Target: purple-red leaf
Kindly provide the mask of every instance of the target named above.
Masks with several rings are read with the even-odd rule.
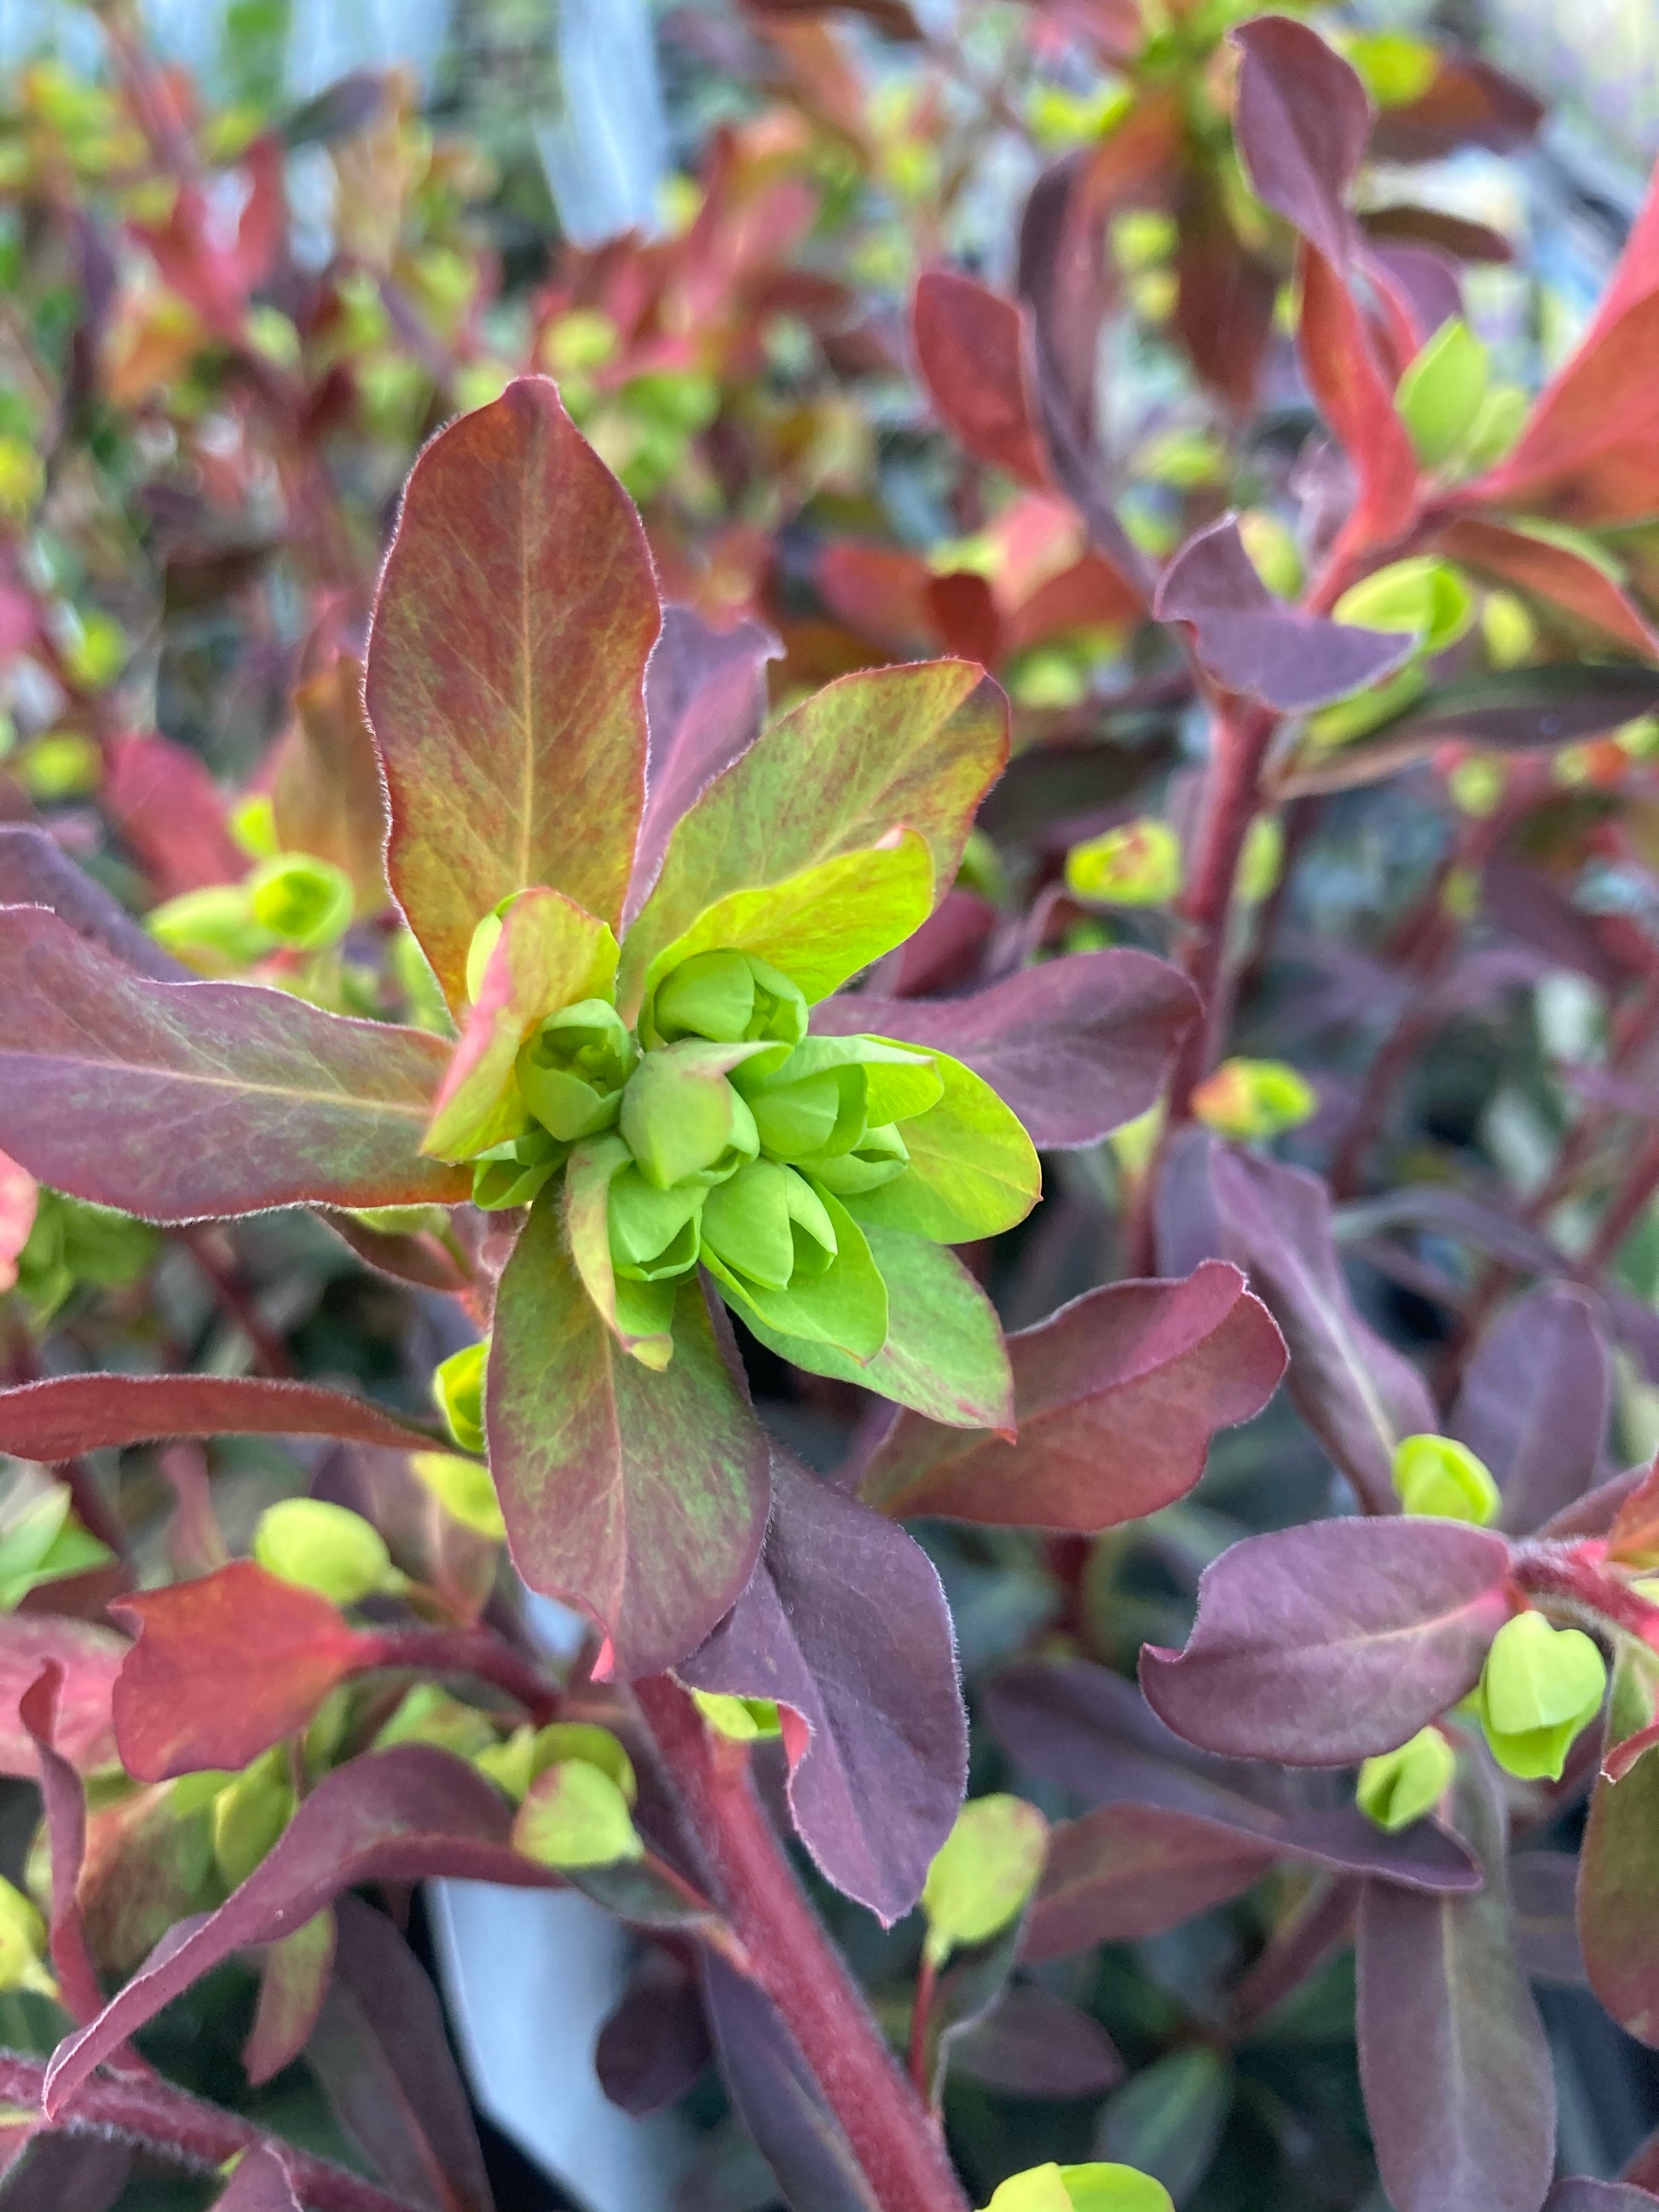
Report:
[[[1176,1053],[1199,1012],[1196,994],[1173,965],[1138,951],[1115,949],[1060,957],[963,997],[940,1000],[894,1000],[854,993],[832,998],[812,1010],[813,1032],[836,1035],[870,1033],[935,1047],[972,1066],[1013,1109],[1040,1150],[1089,1146],[1153,1106],[1161,1093]]]
[[[525,378],[510,385],[499,400],[459,420],[427,447],[411,475],[377,603],[368,659],[367,705],[389,784],[393,823],[387,856],[393,888],[453,1007],[464,1006],[465,958],[476,924],[503,898],[532,884],[550,885],[612,926],[619,925],[643,802],[647,746],[643,679],[660,616],[650,555],[632,503],[571,423],[550,380]]]
[[[672,2106],[690,2089],[713,2053],[697,1984],[686,1966],[664,1952],[647,1950],[636,1962],[628,1989],[601,2028],[594,2050],[594,2068],[608,2100],[638,2118]]]
[[[350,1674],[374,1662],[380,1639],[352,1630],[334,1605],[314,1592],[278,1579],[251,1561],[235,1561],[206,1577],[120,1599],[111,1609],[117,1618],[132,1623],[138,1638],[121,1668],[112,1695],[116,1740],[127,1772],[150,1782],[204,1769],[240,1770],[275,1743],[307,1724],[329,1692]]]
[[[0,1451],[45,1463],[62,1462],[84,1452],[168,1438],[242,1434],[319,1436],[404,1450],[433,1448],[436,1431],[324,1386],[255,1377],[179,1374],[139,1376],[102,1372],[54,1377],[0,1392]]]
[[[1548,2045],[1529,1988],[1516,1959],[1504,1873],[1506,1822],[1493,1771],[1478,1751],[1465,1761],[1456,1800],[1457,1819],[1485,1868],[1485,1887],[1474,1896],[1429,1898],[1374,1881],[1363,1890],[1358,1934],[1358,2019],[1361,2079],[1378,2165],[1389,2203],[1401,2212],[1538,2212],[1549,2188],[1555,2152],[1555,2091]]]
[[[1501,1537],[1457,1522],[1398,1518],[1320,1522],[1245,1539],[1224,1553],[1200,1577],[1197,1624],[1182,1653],[1146,1646],[1139,1675],[1151,1706],[1185,1741],[1225,1755],[1310,1765],[1346,1764],[1396,1747],[1474,1688],[1494,1632],[1512,1611],[1506,1587],[1509,1551]]]
[[[761,1563],[730,1616],[677,1673],[697,1688],[778,1701],[790,1764],[789,1802],[798,1832],[827,1879],[890,1923],[915,1905],[932,1860],[949,1834],[961,1804],[967,1773],[967,1739],[949,1611],[931,1561],[904,1532],[777,1452],[774,1459],[774,1511]]]
[[[371,1881],[410,1882],[443,1875],[529,1887],[547,1887],[556,1878],[510,1848],[511,1809],[503,1796],[465,1762],[430,1745],[407,1744],[359,1758],[325,1777],[301,1803],[290,1825],[264,1861],[223,1905],[177,1940],[164,1942],[90,2027],[68,2038],[55,2053],[46,2077],[45,2106],[55,2116],[119,2043],[232,1953],[290,1934],[348,1888]]]
[[[744,752],[760,733],[768,706],[765,665],[781,650],[775,635],[757,621],[744,619],[728,630],[714,630],[690,607],[671,604],[663,609],[663,629],[649,660],[645,690],[649,746],[645,802],[625,918],[631,918],[651,890],[675,823],[711,781]]]
[[[1040,491],[1054,489],[1036,392],[1033,337],[1029,315],[1021,307],[965,274],[941,269],[923,272],[915,289],[912,326],[918,369],[940,417],[973,459]]]
[[[1363,688],[1403,666],[1416,647],[1413,635],[1358,628],[1303,612],[1270,593],[1247,553],[1231,516],[1195,534],[1176,556],[1159,586],[1155,610],[1160,620],[1189,624],[1196,657],[1216,682],[1284,712],[1303,713]]]
[[[110,952],[126,965],[157,981],[185,981],[191,973],[126,913],[102,885],[77,867],[45,830],[29,824],[0,824],[0,906],[39,906],[56,914],[81,937]]]
[[[493,2212],[492,2198],[469,2102],[448,2044],[441,2006],[430,1980],[390,1919],[359,1899],[346,1895],[338,1901],[337,1970],[309,2048],[310,2059],[341,2126],[396,2194],[441,2212]]]
[[[1171,1150],[1158,1195],[1159,1259],[1173,1271],[1189,1267],[1206,1251],[1239,1264],[1283,1332],[1291,1356],[1286,1387],[1299,1412],[1372,1513],[1397,1510],[1391,1474],[1394,1448],[1401,1437],[1437,1427],[1434,1405],[1417,1370],[1361,1320],[1346,1288],[1333,1237],[1328,1194],[1321,1180],[1310,1173],[1219,1145],[1206,1133],[1188,1133]]]
[[[327,1907],[288,1936],[266,1947],[261,1961],[259,1990],[253,2021],[240,2056],[251,2087],[261,2087],[301,2056],[314,2029],[332,1977],[337,1932],[335,1912]]]
[[[1583,1291],[1561,1285],[1545,1285],[1516,1302],[1482,1340],[1471,1360],[1448,1429],[1486,1462],[1504,1494],[1503,1527],[1526,1534],[1570,1505],[1595,1482],[1607,1425],[1611,1389],[1610,1361],[1591,1303]]]
[[[580,1607],[608,1639],[601,1668],[623,1680],[674,1665],[698,1645],[744,1591],[761,1548],[769,1502],[768,1442],[723,1361],[699,1285],[688,1282],[677,1302],[672,1360],[664,1372],[651,1372],[623,1352],[586,1292],[564,1248],[558,1208],[543,1199],[533,1210],[500,1282],[485,1398],[491,1460],[515,1564],[531,1586]]]
[[[1008,1339],[1018,1434],[1012,1443],[984,1431],[945,1430],[910,1413],[902,1413],[876,1449],[862,1485],[865,1499],[886,1512],[1091,1533],[1152,1513],[1188,1492],[1200,1479],[1213,1433],[1255,1416],[1271,1396],[1285,1369],[1285,1345],[1267,1310],[1249,1291],[1237,1267],[1209,1261],[1183,1282],[1124,1282],[1087,1292],[1040,1324]]]
[[[41,2130],[31,2135],[16,2157],[6,2166],[0,2185],[0,2204],[6,2212],[113,2212],[126,2189],[132,2154],[126,2144],[94,2135]]]
[[[1648,2212],[1659,2203],[1659,2198],[1631,2184],[1570,2176],[1559,2180],[1546,2200],[1542,2212]]]
[[[240,2160],[227,2187],[216,2202],[214,2212],[303,2212],[287,2166],[273,2145],[262,2142],[249,2149]]]
[[[50,1663],[62,1669],[52,1735],[56,1747],[82,1775],[112,1762],[116,1753],[111,1708],[113,1686],[128,1647],[123,1639],[89,1622],[53,1616],[15,1613],[0,1619],[0,1773],[33,1780],[37,1771],[36,1742],[21,1717],[21,1700]]]
[[[419,1155],[420,1142],[448,1053],[443,1042],[422,1031],[331,1014],[276,989],[228,982],[161,983],[141,975],[44,909],[0,908],[0,1147],[50,1186],[153,1220],[183,1221],[308,1202],[359,1207],[454,1201],[469,1194],[470,1177]]]
[[[1373,118],[1370,100],[1357,72],[1309,26],[1285,16],[1267,15],[1238,26],[1231,35],[1244,54],[1233,121],[1237,146],[1255,192],[1333,263],[1341,266],[1348,257],[1353,229],[1346,200],[1364,156]]]
[[[1440,534],[1439,547],[1450,559],[1475,572],[1542,602],[1547,608],[1593,629],[1625,651],[1650,659],[1659,655],[1659,639],[1637,605],[1605,569],[1575,548],[1536,533],[1480,518],[1465,518],[1451,524]]]
[[[84,2024],[100,2010],[103,2000],[76,1893],[86,1849],[87,1808],[85,1789],[80,1775],[57,1747],[58,1706],[66,1675],[61,1662],[52,1660],[20,1701],[19,1718],[34,1742],[51,1863],[50,1949],[64,2006],[72,2018]]]
[[[1124,2075],[1124,2063],[1108,2035],[1093,2016],[1035,1984],[1011,1986],[985,2016],[963,2030],[951,2044],[951,2068],[1006,2094],[1044,2100],[1097,2097],[1115,2086]]]

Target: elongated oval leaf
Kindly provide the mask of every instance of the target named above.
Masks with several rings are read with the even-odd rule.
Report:
[[[1470,1360],[1449,1431],[1474,1451],[1492,1472],[1504,1494],[1503,1526],[1516,1533],[1530,1532],[1577,1500],[1595,1481],[1607,1425],[1611,1386],[1610,1360],[1592,1308],[1584,1293],[1564,1285],[1547,1284],[1516,1302],[1483,1340]]]
[[[311,1435],[396,1449],[430,1449],[438,1439],[434,1431],[322,1386],[255,1377],[194,1375],[138,1376],[97,1373],[54,1377],[0,1392],[0,1451],[46,1463],[60,1462],[88,1451],[173,1437],[207,1437],[227,1434]]]
[[[558,1209],[544,1196],[534,1208],[501,1281],[484,1400],[491,1459],[514,1562],[531,1586],[577,1606],[599,1626],[609,1643],[601,1666],[622,1680],[673,1666],[701,1642],[744,1590],[761,1547],[769,1496],[767,1440],[726,1368],[696,1281],[682,1289],[674,1317],[674,1358],[664,1372],[653,1372],[623,1353],[590,1300],[564,1250]]]
[[[389,786],[393,820],[387,856],[392,886],[453,1008],[464,1006],[465,958],[475,925],[506,896],[534,884],[549,884],[613,927],[619,925],[643,803],[647,741],[643,678],[661,617],[649,554],[632,503],[568,420],[551,381],[526,378],[434,440],[414,469],[377,601],[368,658],[367,705]]]
[[[903,825],[927,840],[939,886],[953,879],[976,806],[1007,759],[1007,708],[1001,692],[969,663],[943,660],[859,673],[833,683],[775,723],[701,793],[672,832],[657,884],[626,939],[619,1002],[626,1014],[635,1011],[651,963],[710,906],[729,894],[780,884],[817,862],[873,847]]]
[[[913,1233],[942,1243],[966,1243],[998,1233],[1022,1221],[1041,1195],[1041,1170],[1033,1145],[1014,1114],[982,1079],[963,1065],[935,1048],[930,1055],[945,1089],[937,1103],[902,1125],[910,1166],[904,1176],[850,1200],[849,1209],[861,1223]],[[902,1045],[897,1037],[880,1042]]]
[[[1509,1548],[1499,1536],[1449,1522],[1399,1519],[1326,1521],[1246,1539],[1233,1546],[1200,1578],[1198,1620],[1182,1653],[1147,1646],[1141,1656],[1140,1680],[1152,1708],[1185,1741],[1225,1755],[1321,1765],[1354,1761],[1397,1747],[1474,1687],[1492,1636],[1512,1610],[1506,1589]]]
[[[1122,1283],[1086,1293],[1043,1322],[1007,1340],[1014,1378],[1017,1439],[943,1430],[907,1413],[885,1436],[866,1470],[861,1495],[890,1513],[936,1515],[988,1523],[1095,1531],[1152,1513],[1190,1490],[1200,1475],[1214,1431],[1255,1416],[1271,1396],[1285,1367],[1284,1343],[1267,1310],[1249,1293],[1237,1268],[1208,1261],[1184,1283]]]
[[[158,981],[187,981],[191,973],[130,916],[103,885],[74,865],[47,831],[30,824],[0,824],[0,905],[39,906],[53,911],[81,936],[105,948],[127,965]]]
[[[333,1015],[283,992],[231,982],[161,983],[138,975],[42,908],[0,908],[0,1146],[46,1184],[152,1220],[184,1221],[305,1202],[362,1207],[456,1201],[468,1195],[468,1178],[420,1155],[419,1144],[447,1054],[442,1041],[420,1031]]]

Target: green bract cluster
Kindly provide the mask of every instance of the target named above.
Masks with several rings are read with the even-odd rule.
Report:
[[[754,950],[714,945],[655,963],[634,1027],[598,992],[541,1016],[517,1048],[506,1114],[514,1131],[474,1153],[474,1202],[489,1211],[530,1204],[561,1176],[571,1255],[589,1295],[632,1356],[658,1369],[672,1357],[675,1300],[700,1266],[750,1326],[808,1366],[837,1356],[862,1366],[880,1352],[889,1335],[889,1291],[866,1227],[948,1243],[988,1234],[1022,1216],[1037,1193],[1036,1158],[1016,1118],[975,1074],[941,1054],[875,1036],[809,1036],[809,995],[793,978]],[[483,993],[504,924],[494,915],[480,925],[471,968],[475,993]]]

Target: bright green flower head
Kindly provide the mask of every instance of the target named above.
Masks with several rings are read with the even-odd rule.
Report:
[[[1522,1779],[1559,1779],[1574,1740],[1599,1711],[1607,1686],[1607,1668],[1600,1650],[1589,1636],[1575,1628],[1557,1630],[1538,1612],[1526,1610],[1500,1627],[1488,1653],[1478,1692],[1480,1717],[1493,1756],[1507,1771]]]
[[[1456,1759],[1449,1741],[1439,1729],[1431,1724],[1395,1751],[1368,1759],[1361,1766],[1356,1790],[1356,1802],[1368,1818],[1387,1832],[1397,1832],[1432,1810],[1455,1778]]]

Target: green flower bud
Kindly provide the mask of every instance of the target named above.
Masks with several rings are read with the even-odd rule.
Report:
[[[343,871],[328,862],[301,854],[290,854],[272,858],[256,869],[246,883],[250,908],[254,920],[282,944],[305,950],[315,950],[336,943],[349,926],[354,910],[353,886]]]
[[[43,1917],[28,1898],[9,1881],[0,1876],[0,1990],[27,1990],[42,1996],[57,1996],[57,1984],[45,1963],[46,1930]]]
[[[486,1339],[450,1355],[434,1370],[433,1395],[455,1440],[465,1451],[483,1451],[483,1394],[489,1340]]]
[[[1048,1847],[1048,1824],[1039,1809],[1015,1796],[995,1794],[967,1802],[928,1871],[920,1903],[928,1926],[924,1954],[938,1967],[955,1948],[980,1944],[998,1933],[1022,1911],[1041,1874]]]
[[[647,1182],[636,1166],[627,1166],[613,1176],[609,1191],[607,1227],[613,1267],[619,1276],[644,1282],[665,1281],[688,1272],[696,1263],[699,1249],[699,1217],[709,1191],[702,1183],[684,1183],[663,1191]]]
[[[295,1810],[295,1800],[286,1746],[278,1745],[262,1756],[216,1796],[211,1808],[214,1858],[226,1887],[234,1890],[256,1869],[283,1832]]]
[[[611,1730],[594,1723],[566,1722],[546,1724],[533,1737],[531,1775],[532,1781],[555,1765],[577,1759],[600,1769],[614,1783],[629,1808],[637,1801],[638,1784],[631,1760],[623,1743]]]
[[[638,1049],[624,1023],[609,1003],[598,999],[581,1001],[547,1017],[520,1049],[516,1064],[517,1085],[528,1109],[554,1138],[569,1144],[608,1127],[617,1119],[623,1089],[638,1058]]]
[[[1441,470],[1458,454],[1474,427],[1488,392],[1487,351],[1461,319],[1453,318],[1440,326],[1407,367],[1396,390],[1395,404],[1421,465],[1430,470]]]
[[[300,1498],[283,1501],[265,1510],[256,1525],[252,1547],[254,1559],[267,1571],[289,1583],[316,1590],[341,1606],[355,1603],[387,1584],[394,1572],[384,1539],[368,1521],[349,1510],[322,1499]]]
[[[1147,817],[1121,825],[1070,849],[1066,859],[1066,886],[1077,897],[1125,906],[1163,905],[1174,897],[1181,888],[1182,860],[1180,840],[1171,827],[1156,817]]]
[[[1390,1833],[1401,1831],[1431,1810],[1450,1786],[1455,1775],[1456,1756],[1443,1733],[1431,1724],[1395,1750],[1365,1760],[1361,1767],[1356,1789],[1356,1800],[1361,1811],[1379,1827]]]
[[[252,964],[272,950],[272,934],[253,917],[246,886],[216,885],[187,892],[154,908],[145,918],[146,930],[166,949],[187,965],[207,975],[224,975]]]
[[[1200,1121],[1225,1135],[1240,1139],[1263,1139],[1307,1121],[1317,1109],[1317,1095],[1304,1076],[1287,1064],[1236,1058],[1225,1062],[1192,1092],[1192,1110]]]
[[[759,1150],[759,1139],[753,1114],[726,1075],[732,1048],[690,1040],[646,1054],[625,1085],[620,1112],[621,1133],[645,1179],[661,1191],[689,1180],[712,1185],[731,1176]]]
[[[651,1042],[667,1042],[690,1035],[720,1042],[771,1041],[793,1048],[806,1033],[808,1012],[804,994],[790,980],[757,955],[733,950],[698,952],[679,964],[657,987],[646,1019]]]
[[[1334,612],[1337,622],[1385,631],[1413,631],[1423,653],[1438,653],[1463,635],[1474,618],[1474,596],[1461,574],[1448,563],[1431,556],[1420,556],[1388,565],[1349,588],[1338,601]]]
[[[776,1704],[768,1699],[749,1698],[694,1690],[691,1696],[707,1723],[718,1734],[735,1742],[775,1738],[781,1734]]]
[[[562,1164],[569,1150],[540,1127],[487,1149],[474,1160],[472,1202],[483,1210],[494,1211],[528,1205]]]
[[[634,1826],[627,1799],[611,1775],[580,1757],[557,1761],[532,1782],[513,1826],[514,1848],[539,1863],[562,1869],[608,1864],[643,1856],[644,1846]]]
[[[435,1451],[412,1453],[408,1460],[412,1473],[452,1517],[482,1537],[498,1540],[505,1536],[505,1521],[489,1470],[475,1461]]]
[[[1050,2162],[1010,2177],[997,2188],[984,2212],[1173,2212],[1173,2202],[1166,2188],[1152,2176],[1124,2164],[1094,2161],[1062,2166]]]
[[[1403,1438],[1395,1450],[1392,1470],[1394,1485],[1407,1513],[1487,1525],[1497,1516],[1502,1500],[1497,1486],[1486,1465],[1465,1446],[1449,1438],[1425,1433]]]
[[[824,1273],[837,1255],[837,1237],[829,1214],[809,1183],[793,1170],[771,1160],[757,1160],[708,1194],[702,1212],[702,1244],[743,1282],[775,1290],[786,1289],[799,1273],[809,1280]]]
[[[750,1097],[762,1148],[781,1159],[837,1154],[849,1148],[864,1129],[866,1120],[866,1082],[862,1069],[854,1065],[826,1069],[788,1081],[787,1063],[775,1086]]]
[[[807,1164],[813,1177],[837,1196],[858,1195],[880,1187],[905,1172],[910,1158],[897,1125],[890,1122],[867,1128],[847,1152],[836,1156],[814,1156]]]
[[[1559,1779],[1573,1740],[1601,1708],[1607,1672],[1600,1650],[1589,1637],[1577,1629],[1557,1630],[1538,1612],[1526,1610],[1501,1626],[1488,1652],[1478,1691],[1480,1718],[1494,1758],[1509,1772],[1522,1779]]]

